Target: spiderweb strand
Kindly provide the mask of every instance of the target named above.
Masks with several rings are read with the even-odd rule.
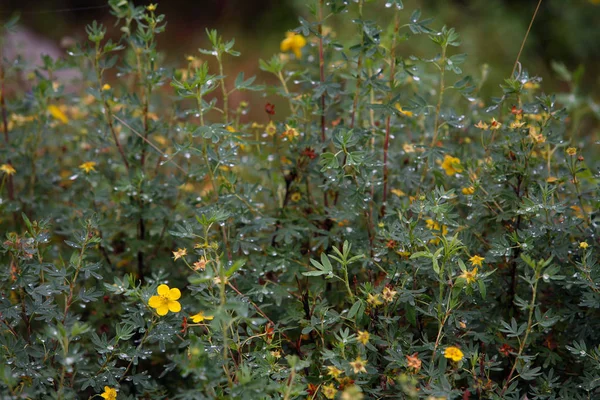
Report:
[[[15,13],[23,15],[40,14],[46,14],[63,13],[75,11],[81,11],[98,9],[102,9],[110,7],[108,4],[107,5],[91,6],[82,7],[66,8],[50,10],[25,11],[18,11],[10,12],[11,14]],[[0,11],[0,15],[10,14],[8,12],[4,12]]]
[[[519,51],[512,70],[511,77],[512,78],[519,62],[520,57],[529,34],[537,14],[543,0],[539,0],[539,1],[533,15],[523,40]]]

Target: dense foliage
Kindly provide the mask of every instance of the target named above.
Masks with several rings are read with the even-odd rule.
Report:
[[[402,398],[449,399],[588,399],[600,397],[600,273],[597,261],[600,194],[597,150],[593,133],[579,133],[577,124],[585,111],[578,96],[579,73],[555,66],[572,91],[557,97],[543,94],[540,81],[517,63],[495,99],[482,99],[479,94],[488,74],[462,77],[459,34],[452,28],[439,27],[416,11],[406,13],[400,0],[387,0],[388,28],[362,18],[365,0],[310,3],[311,20],[300,18],[300,26],[282,37],[281,53],[259,63],[264,77],[227,76],[238,55],[234,42],[208,30],[211,47],[187,58],[185,68],[167,68],[155,44],[166,23],[156,5],[138,6],[119,0],[109,0],[122,37],[110,40],[104,27],[94,22],[85,28],[90,42],[71,48],[67,60],[43,59],[43,66],[31,71],[17,59],[0,62],[2,149],[0,223],[5,234],[0,281],[0,392],[5,398],[204,399],[323,399]],[[403,53],[406,40],[436,47],[428,60]],[[334,16],[354,25],[355,38],[341,38],[326,24]],[[249,109],[265,109],[262,120],[249,120]],[[56,77],[65,69],[77,71],[68,82]],[[10,34],[14,19],[4,24],[1,36]]]

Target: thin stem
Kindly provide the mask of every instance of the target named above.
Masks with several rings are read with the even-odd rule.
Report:
[[[362,62],[363,54],[362,47],[364,43],[364,36],[361,31],[361,48],[358,56],[357,65],[356,69],[357,73],[356,85],[353,103],[351,117],[350,129],[354,128],[356,120],[356,115],[358,107],[358,101],[362,82],[361,75]],[[362,19],[362,12],[364,0],[359,0],[359,9],[358,16],[361,21]],[[339,190],[335,193],[333,205],[336,206],[338,202],[339,198]],[[346,152],[344,155],[342,165],[346,165],[347,156]]]
[[[287,85],[287,81],[285,80],[281,71],[279,71],[277,75],[277,76],[281,83],[284,91],[288,98],[290,110],[292,114],[296,114],[296,108],[295,108],[293,103],[292,102],[292,98],[290,97],[290,93],[288,88]]]
[[[535,277],[535,281],[534,285],[532,289],[532,298],[529,307],[529,311],[527,327],[524,337],[522,341],[520,341],[520,347],[510,372],[502,389],[500,396],[502,398],[509,385],[511,381],[517,365],[517,363],[523,352],[526,346],[528,337],[532,329],[533,321],[533,317],[535,308],[535,304],[537,293],[537,289],[540,277],[539,271],[536,271]]]
[[[511,78],[513,77],[517,67],[522,52],[532,26],[543,0],[539,0],[539,1],[533,15],[523,40],[519,51],[512,70],[511,74]]]
[[[76,283],[79,273],[83,265],[83,260],[86,248],[90,234],[89,227],[86,231],[86,240],[82,243],[80,252],[74,276],[69,284],[69,293],[65,300],[65,306],[63,318],[62,323],[64,324],[66,320],[68,312],[72,303],[75,283]]]
[[[284,396],[284,400],[289,400],[291,395],[291,392],[296,373],[295,368],[292,368],[286,389],[285,395]]]
[[[362,48],[364,44],[364,35],[361,30],[361,46],[358,57],[357,66],[357,74],[356,85],[351,116],[350,130],[354,127],[355,123],[355,119],[357,111],[358,105],[358,101],[362,82],[361,77],[361,72],[363,56],[363,52]],[[359,0],[358,7],[358,17],[362,22],[363,12],[363,8],[364,0]]]
[[[324,0],[319,0],[319,21],[318,25],[319,43],[319,61],[320,81],[320,85],[323,85],[325,81],[324,62],[323,35],[322,37],[323,8]],[[326,137],[325,100],[325,92],[323,92],[321,96],[321,139],[324,144]]]
[[[577,177],[576,173],[577,169],[574,161],[572,160],[571,159],[569,168],[571,173],[572,178],[571,180],[574,186],[577,197],[583,218],[586,224],[590,225],[590,219],[585,209],[583,200],[582,195],[580,189],[580,183]],[[571,156],[572,159],[575,157]]]
[[[228,123],[228,95],[225,84],[225,77],[223,69],[223,65],[222,60],[220,52],[217,58],[219,68],[219,72],[221,77],[220,81],[220,85],[222,89],[223,99],[223,108],[224,124],[227,125]]]
[[[138,353],[148,337],[150,332],[151,332],[155,325],[155,319],[153,318],[150,326],[146,331],[139,344],[136,349],[136,353]],[[121,377],[119,380],[119,383],[123,381],[127,375],[132,365],[133,365],[134,357],[132,357]]]
[[[350,296],[350,301],[353,302],[354,296],[349,283],[349,276],[348,272],[347,265],[343,265],[344,280],[345,286],[349,296]]]
[[[390,135],[391,119],[391,114],[389,114],[386,119],[386,129],[383,153],[383,199],[380,211],[381,216],[385,215],[385,211],[387,199],[388,185],[388,152]],[[388,93],[388,103],[392,97],[394,86],[394,80],[396,60],[395,52],[396,40],[399,29],[399,14],[396,10],[395,17],[395,23],[393,37],[390,52],[390,73],[389,82],[390,90]]]
[[[228,380],[229,386],[233,385],[231,374],[227,365],[228,359],[229,346],[228,343],[229,339],[227,331],[228,329],[224,321],[221,323],[221,327],[223,338],[223,349],[222,353],[223,359],[223,368],[226,374]],[[218,261],[218,257],[216,258],[218,265],[219,283],[220,303],[219,308],[221,311],[225,310],[226,302],[226,287],[228,279],[225,274],[225,270],[222,264]]]
[[[439,122],[439,117],[442,104],[443,100],[445,80],[445,75],[446,53],[447,45],[442,46],[442,53],[440,63],[441,72],[440,73],[440,80],[439,95],[438,102],[436,106],[436,110],[434,126],[434,130],[432,140],[430,147],[434,147],[436,143],[438,138]]]
[[[99,47],[99,41],[96,44],[96,55],[94,61],[94,66],[96,70],[97,79],[104,105],[105,117],[114,141],[117,148],[120,154],[127,171],[129,172],[130,169],[128,161],[123,148],[120,142],[117,134],[114,128],[112,111],[104,93],[101,88],[102,88],[102,71],[100,68],[99,63],[101,54]]]

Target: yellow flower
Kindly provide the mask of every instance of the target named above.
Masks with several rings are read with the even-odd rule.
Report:
[[[550,176],[552,177],[548,177],[546,180],[547,183],[556,183],[558,180],[558,178],[554,177]]]
[[[488,124],[481,121],[481,120],[474,126],[476,127],[483,130],[488,130],[489,128]]]
[[[282,133],[282,137],[286,137],[290,140],[292,140],[294,139],[300,135],[298,131],[294,128],[286,124],[286,130]]]
[[[332,376],[332,377],[337,379],[343,372],[343,371],[338,368],[334,366],[327,366],[328,371],[328,375]]]
[[[541,121],[548,115],[545,113],[541,113],[543,114],[524,114],[524,117],[536,121]]]
[[[235,128],[232,126],[230,125],[226,127],[226,130],[233,133],[234,132],[236,132]]]
[[[403,115],[409,117],[413,117],[413,112],[409,111],[403,110],[401,106],[397,103],[395,106],[396,109]]]
[[[291,196],[291,200],[294,202],[296,202],[300,201],[302,197],[300,193],[298,192],[294,192]]]
[[[534,82],[527,82],[523,87],[526,89],[530,89],[530,90],[539,88],[539,84]],[[593,1],[600,1],[598,0],[590,0]]]
[[[501,126],[502,124],[493,118],[490,124],[490,130],[498,130]]]
[[[386,286],[387,287],[384,287],[382,294],[383,300],[388,303],[389,303],[393,302],[395,295],[396,297],[397,291],[395,291]]]
[[[403,149],[405,153],[413,153],[415,152],[415,148],[413,144],[406,143],[403,145]]]
[[[116,400],[117,396],[117,394],[116,390],[107,386],[104,387],[104,392],[100,395],[101,397],[107,400]]]
[[[372,295],[374,294],[368,294],[367,302],[372,305],[376,307],[383,304],[383,303],[380,299],[380,295],[378,294]]]
[[[176,313],[181,310],[181,305],[177,300],[181,297],[181,293],[179,289],[176,288],[170,289],[168,285],[162,283],[157,289],[158,296],[152,296],[149,300],[148,305],[151,307],[156,309],[158,315],[162,316],[166,315],[170,311]]]
[[[104,84],[102,87],[102,91],[107,91],[111,89],[111,86],[108,84]]]
[[[4,172],[7,175],[13,175],[17,172],[16,171],[12,165],[8,164],[2,164],[0,167],[0,171]]]
[[[54,118],[58,120],[64,124],[68,124],[69,120],[68,118],[62,110],[58,107],[54,105],[49,105],[48,107],[48,111]]]
[[[187,182],[177,187],[184,192],[191,193],[195,191],[196,189],[196,187],[194,183],[192,182]]]
[[[206,266],[206,265],[208,262],[204,257],[200,259],[192,264],[195,271],[200,270],[205,270]]]
[[[477,275],[478,269],[476,266],[473,270],[469,271],[465,271],[458,277],[461,278],[462,278],[466,280],[467,284],[470,284],[476,281],[477,279]]]
[[[79,168],[83,170],[86,173],[88,173],[92,171],[96,171],[95,168],[96,164],[97,166],[96,162],[90,161],[89,161],[79,165]]]
[[[282,358],[281,357],[281,351],[279,350],[275,350],[270,352],[271,356],[272,356],[276,359]]]
[[[525,124],[524,120],[519,122],[515,121],[516,122],[511,122],[510,127],[510,129],[518,129],[524,126]]]
[[[428,229],[436,231],[441,231],[441,235],[443,236],[447,235],[448,231],[448,227],[444,225],[440,226],[440,224],[431,219],[427,219],[425,222]],[[440,240],[440,237],[430,240],[431,243],[435,245],[439,244]]]
[[[357,336],[357,341],[361,342],[364,346],[365,345],[368,343],[370,336],[369,332],[365,331],[358,331]]]
[[[156,10],[157,6],[156,4],[151,4],[146,7],[146,8],[148,11],[152,11],[151,12]]]
[[[294,32],[286,32],[286,38],[281,42],[280,46],[280,50],[284,52],[293,51],[297,59],[301,58],[301,50],[306,44],[306,39],[301,35]]]
[[[167,146],[168,142],[167,138],[161,135],[158,135],[154,136],[154,141],[164,147]]]
[[[401,257],[408,257],[412,254],[408,251],[404,250],[399,250],[395,252]],[[384,300],[388,301],[385,298],[385,288],[383,293],[384,297]]]
[[[214,316],[204,315],[205,314],[201,311],[194,315],[193,315],[190,317],[194,323],[200,323],[204,321],[209,321],[214,319]]]
[[[460,164],[460,159],[449,155],[445,155],[442,163],[441,166],[445,171],[445,172],[448,176],[452,176],[463,171],[463,167]]]
[[[456,362],[460,361],[463,359],[464,355],[462,351],[458,348],[453,346],[445,348],[444,357],[448,359],[450,359]]]
[[[537,143],[544,143],[546,139],[545,138],[543,135],[544,134],[538,133],[538,132],[536,128],[532,126],[530,126],[529,129],[529,134],[533,141]]]
[[[366,373],[366,361],[362,360],[360,356],[355,359],[355,361],[351,362],[350,363],[354,371],[354,373],[362,373],[362,372]]]
[[[590,246],[586,243],[588,242],[583,241],[585,242],[580,242],[579,244],[579,248],[584,249],[586,249]]]
[[[584,212],[589,213],[592,211],[592,207],[587,205],[586,206],[585,205],[583,210],[578,206],[574,205],[569,207],[574,211],[576,219],[577,218],[582,219],[586,219]]]
[[[176,251],[173,251],[173,259],[176,260],[183,257],[187,255],[187,249],[185,248],[180,248]]]
[[[472,266],[482,266],[482,261],[486,260],[485,259],[484,257],[480,257],[479,255],[475,255],[469,258],[470,263],[471,261]]]
[[[419,371],[420,370],[422,366],[422,362],[418,357],[418,353],[414,353],[413,355],[406,355],[407,367],[415,371]]]
[[[392,189],[391,192],[392,193],[397,196],[400,197],[407,195],[402,190],[398,189]]]
[[[273,136],[276,134],[277,130],[277,129],[273,121],[270,121],[268,125],[266,126],[265,131],[269,136]]]
[[[227,277],[226,276],[222,282],[221,278],[218,276],[217,276],[213,278],[213,281],[215,285],[219,285],[223,282],[226,286],[229,282]]]
[[[468,187],[462,188],[462,193],[465,195],[470,195],[474,194],[475,190],[476,189],[472,186]]]
[[[333,384],[328,384],[330,385],[324,385],[322,388],[322,392],[324,396],[328,399],[334,399],[338,391],[334,386]]]
[[[566,153],[570,156],[572,156],[576,155],[577,151],[577,148],[573,147],[570,147],[566,149]]]

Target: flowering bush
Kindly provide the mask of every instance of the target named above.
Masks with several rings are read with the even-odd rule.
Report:
[[[459,34],[453,28],[439,27],[416,11],[407,14],[400,0],[389,0],[383,9],[391,27],[383,27],[365,17],[366,1],[311,2],[312,19],[300,19],[300,26],[282,35],[281,53],[259,63],[266,85],[241,73],[234,79],[227,75],[238,55],[234,42],[208,30],[211,47],[188,59],[185,68],[167,68],[155,44],[166,23],[156,5],[136,6],[120,0],[108,1],[123,36],[110,40],[104,27],[94,22],[86,27],[89,42],[72,48],[66,61],[43,57],[43,65],[28,76],[19,60],[3,60],[0,65],[2,150],[1,223],[4,233],[0,295],[0,393],[8,398],[337,399],[388,398],[464,399],[486,398],[587,399],[600,397],[600,270],[597,263],[600,198],[597,151],[590,147],[593,134],[579,136],[571,115],[585,113],[575,105],[577,78],[563,67],[562,76],[572,80],[573,92],[556,97],[543,94],[539,80],[517,64],[496,98],[485,100],[478,95],[488,73],[462,77]],[[336,18],[354,26],[356,37],[341,38],[326,24]],[[428,56],[405,55],[403,42],[418,41]],[[79,70],[76,80],[66,83],[55,77],[65,67]],[[249,109],[265,110],[260,119],[249,119]],[[6,22],[1,35],[10,34],[14,21]]]

